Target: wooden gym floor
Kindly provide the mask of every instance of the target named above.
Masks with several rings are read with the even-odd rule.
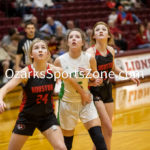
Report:
[[[142,106],[132,110],[120,113],[114,115],[113,127],[112,146],[112,150],[150,150],[150,105],[145,105],[147,106]],[[11,134],[11,132],[14,126],[17,116],[19,108],[5,111],[3,114],[0,114],[0,150],[7,150],[8,145]],[[74,141],[73,148],[72,150],[92,150],[92,143],[87,131],[86,131],[81,122],[79,122],[76,128]],[[36,130],[33,136],[28,139],[23,148],[23,150],[51,150],[52,148],[45,138],[41,134],[38,130]]]

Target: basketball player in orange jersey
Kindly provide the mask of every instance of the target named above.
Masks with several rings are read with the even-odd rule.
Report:
[[[108,46],[112,44],[113,38],[108,25],[106,23],[102,22],[98,22],[94,25],[93,29],[93,33],[91,38],[93,46],[86,51],[94,56],[95,56],[97,63],[97,69],[101,77],[101,74],[103,78],[103,82],[101,86],[96,86],[96,81],[92,83],[91,84],[90,90],[93,95],[93,99],[99,115],[101,122],[102,129],[104,137],[107,147],[108,150],[110,150],[111,146],[112,128],[112,122],[114,103],[113,105],[112,90],[112,85],[109,81],[110,72],[112,71],[117,74],[121,74],[121,75],[126,77],[126,73],[115,65],[114,62],[115,53],[114,49],[110,46]],[[140,84],[140,80],[136,78],[132,78],[128,73],[127,76],[128,78],[138,85]]]
[[[20,112],[13,131],[10,141],[9,145],[8,150],[20,150],[23,146],[29,136],[31,136],[36,128],[38,128],[51,144],[55,150],[66,150],[66,148],[61,130],[59,126],[56,118],[54,114],[53,106],[51,98],[54,90],[55,82],[55,73],[62,73],[62,69],[51,64],[47,63],[48,59],[50,56],[46,43],[42,40],[39,39],[32,42],[30,49],[30,57],[33,63],[29,65],[17,73],[5,86],[0,89],[0,113],[3,112],[6,106],[3,100],[6,94],[19,84],[22,83],[23,85],[23,99],[20,108]],[[70,78],[66,78],[68,82],[70,82],[81,95],[83,101],[85,96],[85,102],[91,99],[88,94],[84,93],[83,89],[75,82]]]

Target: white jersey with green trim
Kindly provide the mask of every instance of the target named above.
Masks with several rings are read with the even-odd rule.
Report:
[[[68,52],[63,55],[60,56],[59,59],[64,72],[65,72],[70,76],[75,78],[78,83],[79,83],[82,88],[88,91],[88,78],[84,77],[83,73],[79,72],[79,67],[86,68],[84,69],[89,69],[90,72],[90,61],[91,55],[85,52],[81,52],[81,55],[77,58],[73,59],[75,58],[70,57]],[[80,95],[70,83],[65,80],[64,83],[64,94],[62,98],[63,101],[70,102],[81,102],[81,97]]]

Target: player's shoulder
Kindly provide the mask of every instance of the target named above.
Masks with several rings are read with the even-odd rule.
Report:
[[[95,55],[95,53],[93,47],[91,47],[86,50],[86,51],[88,54]]]
[[[67,52],[63,54],[56,58],[61,59],[68,57],[68,52]]]
[[[93,52],[93,50],[94,52],[93,47],[89,47],[86,51],[87,52]]]
[[[107,46],[107,51],[108,49],[109,53],[110,51],[113,56],[115,55],[115,51],[113,47],[111,46]]]
[[[60,67],[60,62],[68,59],[68,53],[65,53],[55,59],[54,64],[55,65],[57,66],[58,64]]]
[[[59,67],[49,63],[48,66],[49,64],[50,69],[53,73],[56,72],[61,72],[62,70],[63,69]]]

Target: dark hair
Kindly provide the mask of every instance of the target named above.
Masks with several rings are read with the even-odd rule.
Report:
[[[95,33],[94,32],[94,31],[96,27],[96,26],[100,25],[104,25],[108,30],[108,35],[109,33],[110,38],[108,38],[108,45],[111,45],[109,46],[114,45],[114,38],[111,32],[110,33],[110,29],[108,25],[109,24],[107,24],[104,22],[97,22],[94,26],[92,30],[91,43],[91,45],[93,45],[97,42],[96,41],[93,37]]]
[[[82,48],[84,51],[85,39],[85,35],[84,31],[79,28],[75,28],[71,30],[70,30],[67,35],[66,38],[66,42],[68,42],[68,39],[71,32],[76,31],[80,33],[82,38],[82,40],[84,44]],[[67,45],[67,44],[66,43],[66,45]]]
[[[26,29],[28,25],[33,25],[35,28],[35,24],[31,22],[27,22],[25,23],[25,27]]]
[[[14,28],[10,28],[8,32],[9,35],[11,36],[16,33],[16,29]]]

